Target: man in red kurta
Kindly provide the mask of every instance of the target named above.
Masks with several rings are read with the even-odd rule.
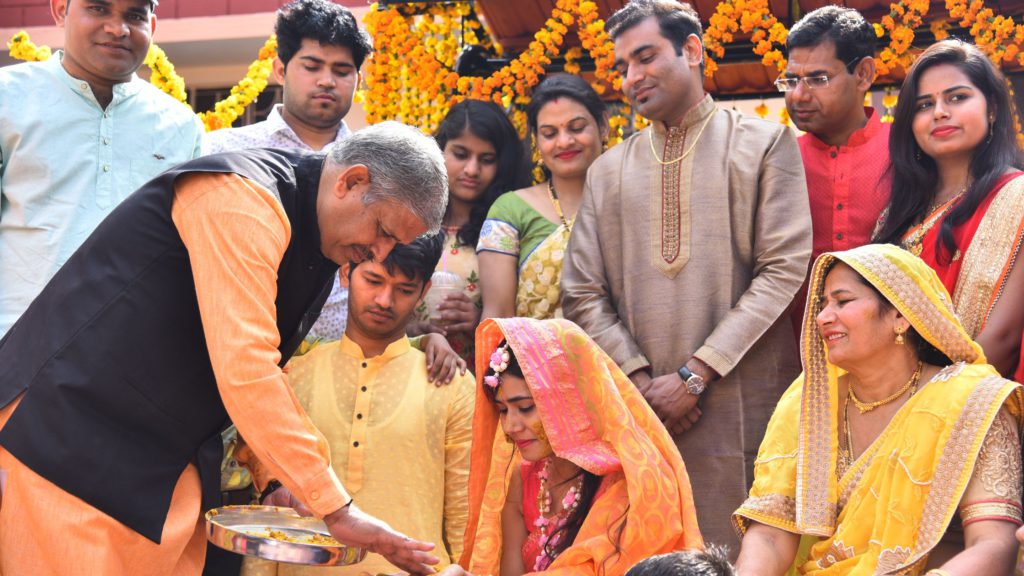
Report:
[[[809,13],[794,25],[787,38],[788,67],[776,82],[777,88],[784,93],[787,109],[796,126],[807,133],[798,139],[806,174],[813,229],[812,263],[821,253],[846,250],[869,243],[877,220],[889,199],[890,181],[886,174],[889,162],[888,146],[889,124],[882,123],[879,112],[862,104],[876,74],[874,30],[858,11],[836,6],[826,6]],[[798,294],[792,310],[792,317],[797,335],[804,310],[806,286]]]

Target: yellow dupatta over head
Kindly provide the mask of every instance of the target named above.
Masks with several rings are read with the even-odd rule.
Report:
[[[806,575],[917,574],[949,525],[971,477],[981,445],[1000,408],[1005,405],[1020,424],[1023,404],[1019,384],[1002,379],[986,361],[980,346],[968,336],[952,308],[951,299],[933,270],[913,254],[891,245],[869,245],[844,252],[823,254],[813,265],[801,339],[801,351],[804,373],[780,399],[755,462],[755,481],[749,497],[733,516],[740,534],[752,521],[819,538],[797,571]],[[849,468],[841,478],[837,476],[840,401],[837,384],[843,370],[828,362],[826,345],[819,334],[815,319],[821,311],[825,277],[837,260],[850,266],[880,292],[906,318],[921,337],[953,361],[899,409],[881,435]]]
[[[703,547],[686,469],[672,439],[635,387],[616,365],[578,326],[566,320],[513,319],[487,319],[477,328],[477,393],[474,417],[469,495],[470,510],[461,565],[474,574],[499,574],[502,547],[501,512],[506,499],[510,474],[519,472],[518,457],[500,429],[497,409],[482,390],[490,355],[503,340],[507,341],[518,361],[555,454],[605,479],[572,545],[560,554],[545,572],[558,574],[619,576],[638,561],[655,554],[682,549]]]

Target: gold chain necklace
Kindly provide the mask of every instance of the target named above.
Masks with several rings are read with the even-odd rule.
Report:
[[[852,391],[852,386],[848,386],[848,393],[844,402],[843,415],[845,446],[840,447],[839,460],[837,464],[839,476],[843,476],[853,463],[853,440],[849,417],[849,406],[851,398],[860,412],[864,413],[896,399],[910,388],[910,397],[916,393],[923,364],[920,360],[917,369],[908,382],[898,393],[882,401],[864,405],[856,398]],[[862,410],[861,405],[870,407]]]
[[[950,206],[956,202],[966,191],[967,187],[966,186],[962,188],[948,200],[942,203],[934,202],[930,205],[927,212],[929,215],[933,213],[941,207]]]
[[[966,187],[951,198],[942,204],[937,206],[930,206],[925,217],[920,225],[913,229],[906,237],[903,243],[907,250],[919,257],[923,251],[923,239],[928,233],[953,207],[966,191]]]
[[[854,393],[852,385],[848,385],[848,395],[855,405],[861,414],[871,411],[879,407],[892,402],[902,396],[906,391],[912,387],[916,388],[916,386],[920,378],[923,362],[919,361],[916,369],[909,380],[898,390],[893,394],[881,400],[866,403],[859,400]]]
[[[712,111],[702,125],[689,149],[685,150],[681,156],[673,160],[665,161],[659,158],[653,142],[653,126],[649,132],[649,141],[652,153],[656,162],[662,165],[670,165],[679,162],[688,156],[695,148],[704,130],[717,110],[717,108]],[[667,137],[667,130],[666,132],[666,139]]]
[[[547,187],[552,204],[563,226],[568,230],[570,227],[562,211],[555,187],[554,188],[553,179],[549,179]]]
[[[841,478],[852,464],[853,460],[852,454],[853,450],[852,435],[851,428],[849,422],[849,412],[850,394],[846,395],[843,410],[843,418],[845,441],[845,446],[841,446],[837,466],[837,473]]]

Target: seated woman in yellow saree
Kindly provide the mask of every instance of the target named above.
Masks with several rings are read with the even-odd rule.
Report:
[[[1020,384],[1003,379],[985,360],[982,350],[964,331],[951,306],[951,299],[932,269],[914,255],[891,245],[872,245],[820,256],[813,268],[801,342],[804,373],[783,396],[774,413],[755,463],[755,480],[748,499],[735,513],[733,519],[743,538],[737,568],[744,576],[784,574],[793,565],[801,535],[809,547],[795,563],[796,573],[813,575],[924,574],[942,575],[1010,575],[1016,551],[1014,529],[1021,524],[1021,435],[1022,397]],[[958,514],[964,543],[954,546],[940,543]]]
[[[469,495],[469,517],[461,566],[473,574],[512,576],[535,572],[572,576],[622,576],[631,565],[651,555],[689,548],[702,548],[688,477],[672,439],[632,383],[580,328],[567,320],[514,319],[485,320],[477,330],[478,395],[474,417]]]

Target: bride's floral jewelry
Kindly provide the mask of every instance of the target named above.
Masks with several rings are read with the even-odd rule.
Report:
[[[547,545],[556,545],[562,534],[556,534],[560,528],[564,526],[567,520],[580,505],[582,494],[583,474],[579,475],[575,483],[571,486],[562,500],[563,511],[554,520],[547,517],[551,510],[552,497],[548,485],[550,474],[549,469],[553,460],[549,458],[538,473],[540,484],[537,497],[537,503],[538,517],[534,524],[540,530],[539,551],[532,571],[543,571],[550,565],[553,560],[546,551]]]
[[[491,355],[489,361],[489,367],[495,373],[491,375],[484,376],[484,383],[492,388],[497,388],[500,382],[500,374],[508,368],[511,357],[508,348],[508,344],[498,346],[496,350]]]

